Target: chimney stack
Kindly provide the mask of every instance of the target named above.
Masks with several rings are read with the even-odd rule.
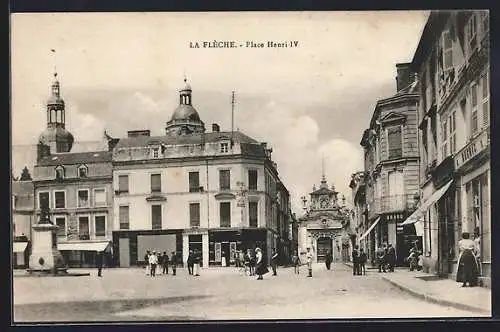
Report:
[[[400,64],[396,64],[397,74],[396,80],[397,86],[397,92],[398,92],[407,87],[412,83],[415,81],[415,74],[412,70],[411,67],[411,63],[398,63]]]
[[[215,132],[220,132],[220,128],[218,124],[217,123],[213,123],[212,126],[212,131]]]

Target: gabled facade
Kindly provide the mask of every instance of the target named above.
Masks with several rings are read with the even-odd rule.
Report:
[[[419,106],[421,154],[420,186],[422,190],[421,211],[412,221],[423,229],[425,261],[425,269],[441,275],[455,275],[459,241],[463,232],[475,233],[481,254],[481,279],[485,285],[489,284],[491,267],[490,196],[490,113],[489,75],[490,71],[489,48],[489,11],[432,12],[425,27],[413,60],[413,67],[421,79]]]
[[[404,228],[401,224],[414,210],[419,190],[418,182],[419,158],[417,129],[418,87],[418,82],[408,63],[397,64],[397,91],[395,95],[378,101],[372,116],[369,128],[365,130],[360,144],[364,147],[365,163],[363,178],[352,184],[355,189],[360,183],[365,195],[361,201],[361,194],[357,188],[358,206],[365,210],[358,210],[358,217],[361,225],[357,226],[365,231],[357,238],[368,253],[369,257],[373,258],[376,248],[384,244],[391,244],[396,248],[397,263],[402,264],[414,242],[419,240],[413,226]]]

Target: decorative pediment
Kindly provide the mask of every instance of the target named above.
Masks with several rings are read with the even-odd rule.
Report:
[[[214,197],[218,200],[231,200],[236,198],[236,197],[233,193],[229,192],[218,192]]]
[[[155,194],[148,196],[146,199],[146,201],[151,202],[165,201],[168,199],[165,196],[157,194]]]
[[[390,112],[390,113],[384,116],[381,120],[382,125],[386,125],[389,123],[402,123],[406,122],[406,116],[400,113],[394,112]]]

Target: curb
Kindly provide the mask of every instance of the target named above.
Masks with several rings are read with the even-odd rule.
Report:
[[[386,277],[382,277],[382,280],[388,282],[399,289],[408,293],[418,298],[428,302],[444,306],[448,306],[457,309],[462,310],[466,310],[478,313],[487,314],[492,315],[490,311],[485,309],[460,303],[439,299],[433,296],[428,295],[417,292],[405,286]]]

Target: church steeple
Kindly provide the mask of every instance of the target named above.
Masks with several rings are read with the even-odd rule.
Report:
[[[320,188],[324,188],[328,189],[328,185],[326,179],[325,171],[324,166],[324,156],[322,156],[322,177],[320,185]]]
[[[54,80],[51,86],[51,95],[47,102],[47,123],[49,127],[60,127],[65,128],[65,101],[61,98],[60,83],[57,77],[57,71],[54,74]]]

